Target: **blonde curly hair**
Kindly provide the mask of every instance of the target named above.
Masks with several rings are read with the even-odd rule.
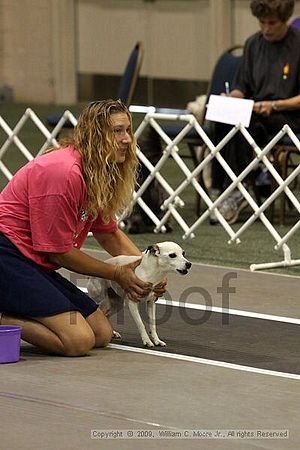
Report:
[[[136,154],[136,141],[133,134],[132,127],[132,119],[127,107],[119,100],[108,100],[91,102],[81,113],[73,134],[73,142],[76,149],[81,154],[83,175],[87,189],[87,201],[85,207],[86,211],[95,219],[101,209],[103,219],[106,223],[111,218],[122,213],[130,207],[131,202],[136,180],[138,161]],[[118,146],[113,132],[111,116],[117,113],[123,113],[127,115],[130,123],[129,133],[131,138],[131,142],[128,146],[125,161],[121,163],[117,163]]]

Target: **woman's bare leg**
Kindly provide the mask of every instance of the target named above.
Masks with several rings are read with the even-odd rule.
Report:
[[[94,333],[95,337],[95,347],[104,347],[108,345],[112,338],[113,333],[113,329],[111,324],[109,320],[102,311],[98,308],[96,311],[86,318],[86,320],[92,329]]]
[[[1,325],[18,325],[22,327],[22,339],[48,352],[60,355],[71,356],[79,356],[84,355],[95,346],[95,335],[92,329],[88,323],[79,312],[74,311],[63,313],[48,317],[41,317],[34,319],[29,319],[17,316],[11,316],[7,314],[2,315]]]

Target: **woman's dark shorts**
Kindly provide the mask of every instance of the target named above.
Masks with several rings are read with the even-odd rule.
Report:
[[[29,317],[43,317],[50,316],[70,311],[79,311],[85,318],[97,310],[97,304],[72,283],[63,277],[57,271],[45,271],[39,266],[22,255],[20,251],[0,232],[0,312]]]

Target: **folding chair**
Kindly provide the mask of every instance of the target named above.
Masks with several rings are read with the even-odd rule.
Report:
[[[120,83],[118,91],[117,98],[120,99],[129,107],[132,102],[133,97],[140,72],[143,60],[144,54],[144,50],[142,42],[137,42],[130,55],[123,75]]]
[[[131,52],[126,66],[122,77],[120,83],[116,98],[121,100],[128,106],[131,104],[141,68],[143,60],[144,54],[144,50],[142,42],[137,42]],[[62,116],[62,114],[57,114],[48,116],[47,123],[52,129],[55,127]],[[73,128],[73,124],[67,120],[63,127],[64,128]]]

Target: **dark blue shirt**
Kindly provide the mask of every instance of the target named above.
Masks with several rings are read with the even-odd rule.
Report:
[[[300,30],[290,26],[284,38],[280,41],[272,42],[267,41],[263,36],[261,32],[258,32],[248,38],[245,43],[243,59],[232,86],[233,89],[238,89],[244,93],[245,97],[254,99],[255,101],[285,99],[296,96],[300,94]],[[300,110],[292,112],[300,116]]]

